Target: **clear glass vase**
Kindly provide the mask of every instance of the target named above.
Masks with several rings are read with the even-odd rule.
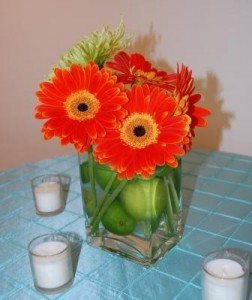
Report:
[[[102,248],[125,257],[136,262],[147,266],[153,264],[159,259],[180,240],[182,231],[181,220],[181,212],[182,208],[181,195],[181,160],[178,167],[174,169],[167,166],[158,167],[155,174],[148,179],[145,179],[140,176],[136,176],[131,180],[118,180],[116,172],[110,170],[108,166],[100,164],[94,161],[92,154],[86,155],[79,154],[79,161],[83,208],[84,212],[87,240],[88,244],[92,246]]]

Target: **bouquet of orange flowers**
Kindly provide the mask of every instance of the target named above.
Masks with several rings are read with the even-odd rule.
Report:
[[[49,76],[48,81],[42,82],[36,94],[41,104],[36,107],[35,118],[47,120],[41,129],[45,139],[56,137],[60,138],[62,145],[73,144],[78,152],[85,152],[92,148],[95,160],[102,164],[109,164],[112,170],[116,170],[120,179],[126,177],[130,179],[136,174],[147,177],[155,173],[157,166],[167,165],[173,167],[177,167],[177,157],[182,156],[191,149],[192,139],[195,134],[195,126],[203,127],[207,124],[204,118],[210,112],[206,109],[197,105],[202,96],[194,93],[194,81],[191,70],[184,65],[178,66],[176,72],[172,74],[155,69],[140,53],[129,54],[123,50],[129,45],[129,38],[123,39],[125,29],[122,22],[114,32],[106,26],[101,33],[95,32],[74,46],[61,60],[59,64]]]
[[[129,38],[124,38],[125,30],[122,21],[115,31],[105,26],[101,32],[94,32],[75,45],[63,56],[46,81],[42,82],[36,94],[40,103],[36,108],[35,118],[47,120],[41,128],[45,139],[59,137],[62,145],[73,144],[79,154],[88,152],[83,162],[80,158],[80,175],[88,242],[124,255],[146,264],[154,262],[178,241],[181,236],[181,169],[180,158],[190,150],[196,127],[206,127],[205,117],[210,114],[207,109],[197,106],[202,96],[194,93],[194,81],[191,70],[183,64],[172,74],[154,68],[146,58],[139,53],[130,54],[125,50],[129,44]],[[123,236],[128,236],[124,242]],[[125,254],[129,248],[129,254]]]

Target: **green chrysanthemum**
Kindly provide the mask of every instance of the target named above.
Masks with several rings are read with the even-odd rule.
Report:
[[[65,68],[70,68],[71,64],[76,64],[86,66],[89,61],[94,61],[98,66],[102,67],[105,61],[110,58],[119,51],[128,47],[130,42],[130,37],[124,38],[125,32],[125,26],[122,20],[119,25],[117,29],[112,29],[105,25],[100,32],[94,31],[87,36],[83,39],[75,44],[66,54],[61,57],[59,64],[54,67]],[[50,79],[53,73],[49,75]]]

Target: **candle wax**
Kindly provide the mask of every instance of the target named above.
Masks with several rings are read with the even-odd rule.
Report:
[[[209,273],[214,276],[217,277],[226,278],[224,279],[231,278],[236,278],[241,276],[245,273],[244,272],[241,265],[237,262],[233,260],[222,258],[224,259],[216,259],[211,261],[207,263],[205,267],[208,272]]]
[[[33,252],[36,255],[33,255],[33,267],[34,277],[37,285],[42,288],[51,289],[60,287],[67,283],[71,280],[72,276],[72,270],[71,265],[69,265],[68,253],[65,251],[67,246],[65,243],[57,241],[49,241],[37,245],[34,247]]]
[[[60,184],[56,182],[44,182],[35,187],[35,194],[36,204],[38,211],[45,212],[49,212],[54,211],[60,209],[62,205],[61,192]]]
[[[244,290],[245,284],[245,279],[244,272],[241,265],[237,262],[232,259],[215,259],[206,263],[205,267],[205,271],[203,275],[202,286],[203,284],[203,300],[245,300],[245,296],[246,294]]]

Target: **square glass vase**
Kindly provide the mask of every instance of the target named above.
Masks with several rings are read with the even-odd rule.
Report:
[[[119,180],[116,172],[111,170],[108,165],[102,165],[94,161],[93,156],[84,154],[78,154],[83,208],[85,220],[85,228],[88,244],[94,247],[103,249],[117,254],[142,265],[149,266],[153,264],[167,253],[181,239],[182,231],[181,219],[182,215],[181,182],[181,162],[180,160],[177,168],[172,168],[168,166],[164,166],[158,167],[154,175],[146,179],[140,176],[136,176],[130,180],[125,179]]]

